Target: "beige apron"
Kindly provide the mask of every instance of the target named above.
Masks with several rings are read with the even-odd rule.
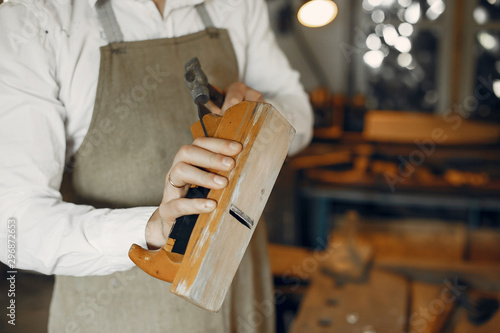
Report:
[[[189,126],[197,120],[196,108],[184,82],[184,62],[197,55],[210,82],[223,89],[238,78],[236,57],[227,31],[214,28],[204,6],[199,4],[196,8],[207,30],[175,38],[130,42],[124,42],[109,1],[104,0],[97,3],[98,16],[110,44],[101,48],[100,71],[94,112],[89,130],[75,158],[72,176],[73,191],[78,203],[90,203],[98,207],[110,207],[157,206],[161,200],[166,174],[179,147],[192,142]],[[197,307],[169,292],[171,284],[152,278],[137,268],[104,276],[79,277],[57,276],[50,310],[49,332],[150,332],[274,332],[274,313],[271,277],[267,255],[265,228],[262,224],[256,230],[220,312],[215,314]]]

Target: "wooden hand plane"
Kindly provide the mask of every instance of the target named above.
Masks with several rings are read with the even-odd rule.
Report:
[[[205,309],[215,312],[220,309],[262,213],[288,151],[295,130],[279,112],[270,104],[245,101],[229,108],[222,117],[201,111],[200,120],[191,127],[194,138],[205,135],[241,142],[244,148],[236,158],[235,168],[229,172],[215,172],[229,179],[227,188],[219,190],[209,190],[207,197],[217,202],[217,208],[212,212],[195,216],[195,223],[190,227],[185,226],[190,223],[182,219],[177,219],[166,245],[158,251],[146,250],[135,244],[130,248],[129,256],[136,265],[152,276],[172,283],[171,292]],[[182,235],[187,240],[185,246],[177,246]],[[206,100],[196,104],[204,104]]]

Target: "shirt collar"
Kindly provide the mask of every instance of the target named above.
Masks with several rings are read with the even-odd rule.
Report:
[[[168,6],[172,9],[195,5],[204,2],[204,0],[166,0],[166,6]],[[88,0],[91,7],[95,7],[97,1],[100,1],[98,0]],[[135,0],[138,1],[143,1],[141,2],[148,1],[153,1],[151,0]]]

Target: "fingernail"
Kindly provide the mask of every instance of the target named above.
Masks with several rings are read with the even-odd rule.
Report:
[[[225,185],[225,178],[224,178],[220,176],[215,176],[214,178],[214,182],[220,185]]]
[[[205,203],[205,207],[208,209],[213,209],[217,206],[216,205],[215,201],[211,200],[207,200]]]
[[[240,143],[236,142],[232,142],[230,143],[230,147],[232,150],[236,150],[239,149],[240,145]]]
[[[224,159],[223,157],[222,164],[228,167],[232,166],[233,163],[233,159],[228,157],[225,157]]]

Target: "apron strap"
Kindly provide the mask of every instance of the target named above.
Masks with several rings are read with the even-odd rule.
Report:
[[[97,0],[96,6],[98,18],[104,30],[106,36],[110,44],[119,42],[123,42],[123,36],[119,25],[117,21],[113,10],[111,4],[111,0]],[[195,5],[195,8],[202,21],[204,25],[207,30],[211,36],[215,27],[211,18],[206,8],[204,2],[199,4]]]
[[[211,18],[205,6],[205,4],[204,2],[196,5],[195,4],[195,9],[196,9],[206,29],[207,28],[215,28],[215,27]]]
[[[99,20],[104,30],[106,36],[110,44],[118,42],[123,42],[123,36],[120,28],[117,21],[113,10],[111,4],[111,0],[97,0],[96,7]]]

